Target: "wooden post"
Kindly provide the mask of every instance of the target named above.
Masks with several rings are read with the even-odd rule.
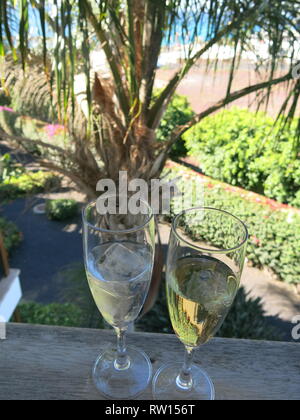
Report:
[[[0,233],[0,263],[1,261],[3,268],[5,278],[6,277],[9,275],[9,268],[8,257],[7,252],[4,246],[3,238],[1,232]]]

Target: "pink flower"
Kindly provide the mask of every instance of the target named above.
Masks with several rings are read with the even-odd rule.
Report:
[[[253,243],[258,246],[260,246],[261,241],[260,240],[260,239],[255,236],[252,236],[251,238]]]
[[[63,125],[57,124],[50,124],[46,126],[45,125],[44,129],[50,138],[57,135],[64,134],[65,130],[65,128]]]
[[[5,106],[0,106],[0,111],[15,112],[13,109]]]

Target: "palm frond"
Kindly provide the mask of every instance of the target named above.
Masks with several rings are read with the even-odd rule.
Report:
[[[154,133],[159,125],[164,112],[180,82],[198,62],[205,67],[219,69],[221,64],[218,54],[213,60],[207,59],[211,53],[228,45],[233,51],[229,70],[226,94],[217,104],[204,110],[198,117],[203,117],[236,99],[251,93],[257,93],[258,106],[264,102],[267,107],[273,87],[279,83],[289,83],[280,113],[285,113],[286,123],[296,116],[300,97],[298,80],[293,80],[291,69],[298,63],[300,31],[299,18],[300,0],[275,0],[271,2],[263,0],[48,0],[2,0],[0,4],[0,56],[8,58],[11,51],[14,59],[18,58],[22,68],[28,71],[28,65],[36,54],[37,41],[31,38],[32,15],[35,10],[39,18],[40,47],[45,77],[36,85],[39,91],[32,94],[32,101],[42,101],[45,86],[49,93],[54,116],[63,123],[76,120],[77,75],[83,74],[85,78],[82,96],[88,109],[85,127],[89,126],[90,132],[83,137],[91,149],[104,164],[108,175],[114,176],[116,168],[126,167],[147,179],[153,168],[162,166],[154,162],[164,162],[165,156],[161,157],[161,147],[156,145]],[[161,48],[171,48],[176,43],[181,44],[184,55],[181,66],[157,97],[153,91]],[[237,91],[233,91],[235,76],[245,50],[257,55],[254,67],[261,83],[250,84]],[[101,74],[93,75],[89,54],[92,49],[104,52],[109,75],[109,81]],[[96,164],[80,141],[74,138],[73,146],[78,156],[82,153],[89,160],[94,178]],[[262,41],[267,48],[267,57],[261,56],[257,46]],[[116,167],[108,168],[111,156],[116,156]],[[32,89],[26,85],[24,95],[28,96]],[[15,79],[7,75],[6,83]],[[288,76],[283,75],[289,66]]]

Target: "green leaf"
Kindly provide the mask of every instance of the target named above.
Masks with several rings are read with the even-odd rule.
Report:
[[[29,1],[27,0],[20,0],[20,17],[19,34],[19,38],[20,46],[19,46],[22,60],[22,64],[24,71],[25,69],[26,61],[28,53],[28,49],[29,45],[28,44],[29,22]]]

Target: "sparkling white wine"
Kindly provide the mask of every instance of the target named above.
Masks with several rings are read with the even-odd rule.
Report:
[[[206,342],[215,334],[222,324],[231,306],[236,294],[238,288],[239,282],[231,269],[224,263],[214,258],[207,256],[201,256],[197,257],[185,257],[178,260],[174,270],[168,273],[167,280],[167,293],[169,310],[170,316],[174,331],[182,342],[188,346],[195,347]]]
[[[136,319],[143,305],[150,285],[152,264],[151,255],[147,248],[144,244],[136,244],[128,242],[106,244],[95,247],[88,256],[86,270],[91,291],[94,299],[103,317],[110,325],[121,328],[126,326]]]

